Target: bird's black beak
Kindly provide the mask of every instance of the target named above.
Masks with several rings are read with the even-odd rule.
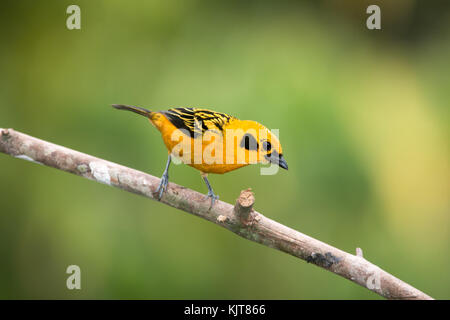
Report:
[[[271,163],[277,164],[278,165],[282,168],[288,170],[288,165],[282,154],[278,154],[278,152],[274,151],[271,152],[273,153],[266,155],[265,154],[265,158]]]

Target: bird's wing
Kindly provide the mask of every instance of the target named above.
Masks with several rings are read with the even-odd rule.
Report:
[[[174,108],[162,112],[173,125],[179,129],[183,129],[189,132],[191,137],[197,137],[198,135],[202,135],[208,130],[213,130],[221,132],[223,131],[223,126],[235,117],[226,114],[205,109],[195,108]]]

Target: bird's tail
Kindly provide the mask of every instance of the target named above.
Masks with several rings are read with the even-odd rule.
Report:
[[[120,110],[126,110],[131,111],[135,113],[139,114],[148,118],[150,118],[150,117],[152,113],[151,111],[140,107],[124,105],[114,104],[111,106],[113,107]]]

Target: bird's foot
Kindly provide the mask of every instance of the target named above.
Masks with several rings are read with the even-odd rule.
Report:
[[[215,201],[219,199],[219,196],[215,194],[211,191],[209,191],[206,197],[206,199],[211,198],[211,207],[213,207],[215,202]]]
[[[169,178],[168,174],[164,173],[162,177],[159,185],[156,190],[156,193],[158,193],[158,200],[160,200],[164,192],[165,191],[166,191],[169,180]]]

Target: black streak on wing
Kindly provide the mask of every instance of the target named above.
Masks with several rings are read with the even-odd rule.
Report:
[[[179,129],[188,131],[191,137],[194,135],[194,128],[190,125],[190,121],[186,120],[192,117],[193,119],[193,113],[192,108],[178,108],[174,109],[170,109],[166,111],[161,111],[166,117],[175,127]],[[187,115],[185,120],[183,117],[182,119],[180,114],[175,111],[176,110],[183,110],[183,113]]]
[[[165,111],[161,111],[174,126],[181,130],[187,131],[192,138],[204,134],[205,131],[212,129],[211,125],[218,129],[219,131],[223,131],[223,126],[230,121],[233,117],[226,114],[205,109],[189,108],[175,108]],[[201,122],[201,128],[199,125]]]

